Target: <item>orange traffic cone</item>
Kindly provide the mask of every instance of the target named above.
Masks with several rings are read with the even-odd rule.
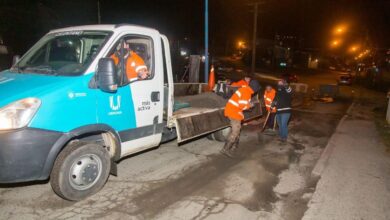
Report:
[[[208,87],[209,85],[209,89],[211,92],[214,88],[215,84],[215,77],[214,68],[212,64],[209,76]]]

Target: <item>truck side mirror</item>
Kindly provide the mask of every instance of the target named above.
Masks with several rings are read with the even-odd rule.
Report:
[[[98,63],[97,74],[97,82],[98,86],[101,90],[105,92],[114,93],[117,91],[118,87],[118,77],[116,72],[116,68],[114,62],[111,58],[101,58]]]
[[[20,59],[20,55],[14,55],[12,61],[12,65],[15,65]]]

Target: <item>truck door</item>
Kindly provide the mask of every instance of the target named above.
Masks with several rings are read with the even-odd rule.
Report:
[[[141,151],[148,148],[156,146],[160,144],[163,126],[163,70],[161,58],[161,41],[155,41],[152,37],[139,35],[127,35],[120,38],[113,46],[107,56],[113,58],[116,65],[119,77],[122,79],[117,92],[112,94],[100,92],[100,97],[98,99],[98,119],[99,123],[108,124],[118,131],[122,143],[121,156],[124,156]]]

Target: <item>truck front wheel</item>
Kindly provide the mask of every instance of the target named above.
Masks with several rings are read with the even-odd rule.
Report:
[[[229,134],[230,134],[231,128],[232,127],[229,127],[222,129],[215,132],[209,135],[213,138],[210,140],[215,140],[220,142],[224,142],[226,141]]]
[[[229,136],[230,132],[233,129],[230,127],[226,127],[228,128],[225,128],[221,130],[214,132],[214,135],[213,133],[215,140],[222,142],[225,142],[226,141],[228,136]]]
[[[54,191],[62,198],[73,201],[79,201],[98,192],[105,184],[109,176],[111,162],[109,152],[101,145],[76,141],[70,144],[58,155],[53,168],[50,179],[51,185]]]

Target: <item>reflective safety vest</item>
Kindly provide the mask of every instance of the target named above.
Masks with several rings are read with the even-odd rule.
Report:
[[[269,110],[270,112],[271,106],[271,105],[275,97],[276,93],[277,92],[273,89],[270,90],[272,91],[268,91],[266,90],[264,94],[264,100],[265,106],[268,112]],[[275,107],[272,111],[272,112],[276,112],[276,108]]]
[[[231,86],[236,87],[249,86],[248,82],[243,79],[242,80],[235,82],[232,83]]]
[[[144,60],[136,53],[132,51],[131,51],[123,58],[126,60],[126,64],[125,69],[126,67],[126,73],[127,77],[130,82],[134,81],[138,79],[138,72],[142,70],[143,69],[147,70],[147,66],[145,64]],[[119,63],[119,58],[116,52],[110,57],[114,60],[115,65],[118,65]]]
[[[243,121],[244,117],[243,111],[249,109],[250,105],[251,97],[254,92],[249,86],[243,86],[236,91],[228,101],[225,107],[224,114],[227,118]]]

